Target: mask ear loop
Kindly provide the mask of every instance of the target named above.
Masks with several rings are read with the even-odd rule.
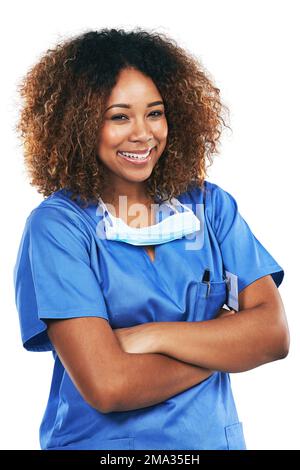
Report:
[[[175,208],[175,211],[178,213],[180,213],[177,207],[178,206],[177,202],[181,202],[176,200],[178,199],[173,198],[169,201],[165,202],[165,205],[171,208],[173,212]],[[172,203],[173,200],[173,205]]]
[[[176,208],[175,209],[177,213],[181,213],[185,212],[186,210],[194,214],[194,212],[188,207],[181,203],[178,199],[174,198],[172,198],[172,200],[170,202],[175,201],[175,204],[174,202],[172,207],[170,204],[171,203],[167,203],[165,204],[171,208],[172,209]],[[179,205],[184,208],[184,210],[183,212],[179,212],[179,211],[176,206],[180,206]]]
[[[112,221],[108,210],[107,207],[101,197],[99,197],[99,202],[101,203],[104,208],[104,218],[107,218],[111,226],[113,226],[113,222]]]
[[[178,214],[178,210],[174,205],[173,207],[170,203],[166,203],[165,205],[170,208],[171,208],[171,209],[174,213],[174,208],[175,210]]]
[[[179,205],[184,208],[184,211],[179,213],[184,214],[182,213],[189,212],[193,215],[193,218],[199,219],[195,214],[193,210],[187,206],[181,203],[178,199],[174,198],[171,198],[173,199],[169,202],[175,201],[175,203],[173,203],[173,208],[167,201],[166,205],[172,208],[172,211],[174,207],[178,214],[179,212],[176,206],[180,206]]]

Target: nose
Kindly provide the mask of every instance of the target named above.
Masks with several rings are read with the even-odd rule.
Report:
[[[131,139],[130,140],[134,141],[147,142],[153,138],[153,134],[151,130],[151,126],[147,123],[146,123],[142,120],[139,121],[137,120],[134,125],[132,129],[131,135]]]

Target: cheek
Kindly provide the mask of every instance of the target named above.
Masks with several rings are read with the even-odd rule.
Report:
[[[109,148],[113,147],[119,143],[120,139],[124,133],[125,132],[121,132],[121,129],[119,129],[114,126],[107,124],[102,129],[99,135],[99,138],[100,146],[104,148],[104,147]]]
[[[158,138],[162,141],[167,139],[168,131],[168,127],[167,122],[165,119],[164,123],[161,124],[159,128],[158,128],[156,133]]]
[[[111,157],[113,151],[114,153],[122,141],[122,137],[119,132],[112,128],[111,126],[107,125],[102,128],[99,134],[98,155],[101,160],[106,163],[111,162]]]

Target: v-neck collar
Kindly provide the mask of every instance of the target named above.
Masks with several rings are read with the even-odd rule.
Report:
[[[143,256],[147,263],[149,265],[153,268],[157,266],[161,259],[161,255],[160,250],[165,248],[161,245],[169,245],[171,241],[154,245],[150,245],[154,247],[154,260],[152,260],[146,250],[146,245],[135,245],[129,244],[134,250],[138,252],[137,250],[142,251]],[[92,204],[88,206],[90,207],[84,209],[85,214],[98,224],[103,222],[104,211],[101,210],[99,211],[100,204]],[[63,198],[69,200],[73,206],[78,204],[70,201],[70,195],[73,193],[69,190],[64,189],[57,191]],[[164,219],[164,215],[160,212],[159,208],[156,212],[156,223],[157,223]],[[161,202],[163,203],[159,203],[160,208],[165,204],[165,202]],[[104,242],[108,242],[111,240],[104,238]],[[178,197],[179,202],[182,203]],[[181,209],[178,210],[181,212]]]
[[[158,245],[150,245],[153,247],[154,251],[154,257],[153,261],[147,251],[145,244],[144,246],[142,246],[143,249],[145,253],[145,255],[149,260],[152,265],[155,263],[157,257],[157,253],[156,246]]]

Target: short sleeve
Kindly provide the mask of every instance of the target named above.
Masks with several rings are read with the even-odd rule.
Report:
[[[13,275],[15,291],[15,299],[19,317],[23,347],[30,351],[49,351],[54,349],[47,335],[47,324],[42,319],[64,319],[77,317],[90,316],[102,317],[108,320],[108,314],[101,288],[101,281],[91,267],[89,251],[89,238],[83,227],[69,211],[53,207],[46,206],[33,210],[26,222],[20,244]]]
[[[282,268],[255,236],[246,222],[239,212],[237,202],[231,194],[216,185],[212,185],[211,195],[212,211],[212,226],[220,248],[225,270],[238,276],[238,292],[259,278],[270,274],[278,288],[284,278],[284,272]]]

